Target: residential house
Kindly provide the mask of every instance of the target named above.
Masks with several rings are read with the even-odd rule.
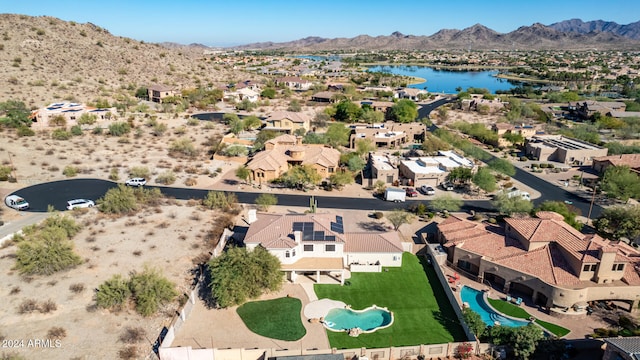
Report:
[[[35,127],[42,127],[55,126],[49,122],[55,118],[62,116],[65,120],[65,126],[72,126],[77,125],[77,121],[84,114],[94,115],[96,117],[96,121],[107,120],[113,115],[117,114],[117,109],[113,107],[111,108],[98,108],[86,106],[85,104],[68,102],[51,103],[47,106],[33,111],[30,116]]]
[[[526,140],[525,147],[526,154],[540,161],[553,161],[573,165],[590,165],[595,157],[607,156],[608,149],[576,139],[565,137],[561,135],[536,135]]]
[[[381,112],[386,115],[390,108],[394,106],[395,103],[390,101],[380,101],[368,100],[364,100],[360,102],[361,107],[366,106],[364,105],[370,106],[373,110]]]
[[[395,93],[395,97],[399,99],[408,99],[416,102],[420,100],[420,95],[425,95],[429,93],[425,90],[412,88],[403,88],[401,89],[396,91]]]
[[[569,113],[569,116],[580,119],[585,120],[590,119],[595,113],[599,113],[604,115],[608,113],[615,112],[623,112],[626,108],[626,104],[623,102],[610,102],[588,101],[584,101],[582,102],[569,102],[567,109]]]
[[[419,142],[423,142],[426,132],[426,125],[417,122],[405,123],[385,122],[387,123],[371,125],[366,124],[357,124],[351,125],[352,130],[349,142],[351,148],[355,148],[356,141],[360,139],[369,139],[379,148],[394,148],[399,147],[407,143]]]
[[[298,90],[305,91],[310,89],[312,85],[312,82],[308,80],[297,77],[286,76],[288,77],[281,77],[276,79],[275,82],[277,86],[283,86],[287,87],[292,90]]]
[[[179,91],[174,87],[166,85],[159,84],[155,84],[148,87],[148,96],[149,100],[158,103],[162,103],[164,98],[173,97],[179,95]]]
[[[592,168],[599,173],[604,173],[609,166],[627,166],[635,172],[640,173],[640,154],[623,154],[619,155],[615,155],[599,157],[593,159]]]
[[[259,93],[255,91],[248,87],[244,87],[233,91],[225,91],[224,96],[225,100],[228,100],[237,102],[241,102],[245,100],[254,103],[259,100]]]
[[[626,337],[606,338],[602,339],[605,343],[605,348],[602,360],[636,360],[640,359],[640,337],[636,336],[631,337]]]
[[[304,129],[306,132],[310,130],[311,119],[306,113],[286,111],[277,111],[270,114],[265,120],[265,130],[272,130],[289,134],[293,133],[299,129]]]
[[[419,186],[426,185],[436,187],[445,181],[450,171],[458,167],[465,167],[473,170],[475,166],[474,162],[452,151],[439,151],[438,156],[434,156],[414,158],[410,158],[400,161],[398,168],[403,178],[407,179],[412,186]]]
[[[278,178],[292,166],[297,165],[311,165],[323,178],[327,178],[337,170],[339,163],[340,155],[339,151],[321,144],[301,144],[302,138],[287,134],[285,134],[270,140],[265,143],[265,150],[258,153],[248,162],[247,167],[251,172],[250,177],[252,181],[260,184]]]
[[[397,160],[396,158],[386,154],[379,155],[372,152],[369,155],[369,162],[371,170],[371,181],[370,185],[378,181],[382,181],[388,185],[394,184],[398,180],[399,172],[397,166],[396,167]]]
[[[279,259],[288,280],[294,283],[299,275],[313,275],[319,283],[322,275],[337,279],[343,284],[345,277],[345,268],[354,271],[380,272],[383,266],[398,267],[402,265],[402,256],[403,248],[397,232],[346,232],[342,215],[334,213],[286,214],[275,214],[259,213],[255,222],[251,223],[244,240],[245,245],[251,250],[260,245]]]
[[[452,215],[438,225],[437,238],[447,252],[447,261],[459,270],[469,274],[482,283],[489,283],[506,293],[530,297],[534,303],[550,309],[552,315],[584,315],[587,302],[605,300],[628,305],[627,311],[637,311],[640,300],[640,251],[622,242],[606,240],[595,234],[583,234],[565,223],[562,215],[552,212],[538,212],[535,217],[520,217],[506,218],[504,227],[467,220],[466,216]]]
[[[331,103],[335,102],[336,96],[337,95],[341,95],[340,93],[329,91],[322,91],[311,95],[311,101],[316,102],[320,102]]]

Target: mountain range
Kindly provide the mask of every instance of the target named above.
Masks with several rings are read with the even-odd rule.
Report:
[[[509,50],[525,49],[546,50],[584,50],[588,49],[609,50],[625,50],[640,49],[640,21],[625,25],[600,20],[585,22],[576,18],[548,25],[535,23],[530,26],[523,26],[509,33],[499,33],[481,24],[477,24],[462,30],[452,29],[443,29],[430,36],[420,35],[405,35],[397,31],[387,36],[377,36],[361,35],[351,38],[324,38],[314,36],[288,42],[275,43],[271,42],[254,43],[235,47],[233,49],[241,49],[306,51],[329,50],[421,50],[454,49],[488,50],[492,49]]]

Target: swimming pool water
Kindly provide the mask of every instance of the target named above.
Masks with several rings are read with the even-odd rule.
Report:
[[[354,311],[350,309],[335,308],[330,310],[324,319],[325,325],[329,327],[333,330],[346,330],[358,327],[364,331],[373,330],[390,324],[392,320],[392,316],[389,311],[382,309],[370,309],[360,312]]]
[[[467,303],[471,309],[480,315],[485,324],[491,326],[495,325],[496,321],[499,322],[501,326],[518,327],[529,325],[529,321],[511,319],[499,314],[489,307],[484,300],[483,296],[483,292],[474,289],[467,286],[463,286],[460,292],[460,294],[462,301]]]

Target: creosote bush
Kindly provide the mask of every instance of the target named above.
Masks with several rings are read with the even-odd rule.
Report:
[[[72,268],[82,263],[82,259],[74,252],[74,246],[70,239],[80,230],[80,226],[74,220],[67,216],[56,214],[46,219],[41,225],[34,225],[23,228],[23,237],[17,238],[16,267],[21,274],[26,275],[50,275],[54,273]]]
[[[178,157],[182,156],[192,158],[196,156],[198,152],[195,146],[191,140],[186,138],[182,138],[172,142],[169,148],[169,153],[171,156]]]
[[[135,305],[137,312],[144,316],[149,316],[157,312],[160,306],[173,300],[177,295],[174,284],[160,274],[158,270],[146,266],[143,272],[134,272],[128,280],[119,275],[115,275],[109,280],[99,286],[96,295],[96,303],[99,307],[117,310],[122,309],[130,299]]]
[[[176,177],[174,173],[172,171],[168,171],[162,173],[158,175],[155,181],[155,182],[159,184],[168,185],[172,184],[176,181]]]
[[[209,191],[204,199],[203,198],[202,204],[206,207],[210,209],[220,209],[225,211],[233,209],[237,206],[237,197],[234,193],[230,193],[219,191]]]
[[[139,188],[135,188],[128,187],[120,183],[117,188],[113,188],[107,191],[104,197],[100,198],[97,202],[99,210],[105,213],[116,214],[123,214],[135,212],[142,205],[154,206],[159,205],[163,196],[159,189],[155,188],[151,189]]]

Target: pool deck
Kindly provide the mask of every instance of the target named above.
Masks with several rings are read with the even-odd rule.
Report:
[[[319,300],[313,301],[304,306],[303,312],[304,316],[308,319],[317,319],[324,318],[328,313],[331,309],[340,308],[345,308],[346,304],[343,302],[324,298]]]
[[[563,338],[568,339],[584,339],[586,335],[592,334],[595,328],[605,327],[609,327],[609,323],[597,316],[577,316],[574,318],[561,318],[553,316],[541,311],[539,307],[532,303],[530,298],[524,298],[520,307],[527,311],[530,315],[544,321],[565,327],[572,331]],[[456,272],[460,277],[458,283],[480,291],[487,290],[488,297],[494,299],[505,299],[506,295],[502,292],[483,284],[481,284],[469,278],[465,277],[464,273],[459,272],[447,266],[441,266],[445,277],[453,276]],[[459,306],[462,306],[459,288],[453,286],[454,294]]]

